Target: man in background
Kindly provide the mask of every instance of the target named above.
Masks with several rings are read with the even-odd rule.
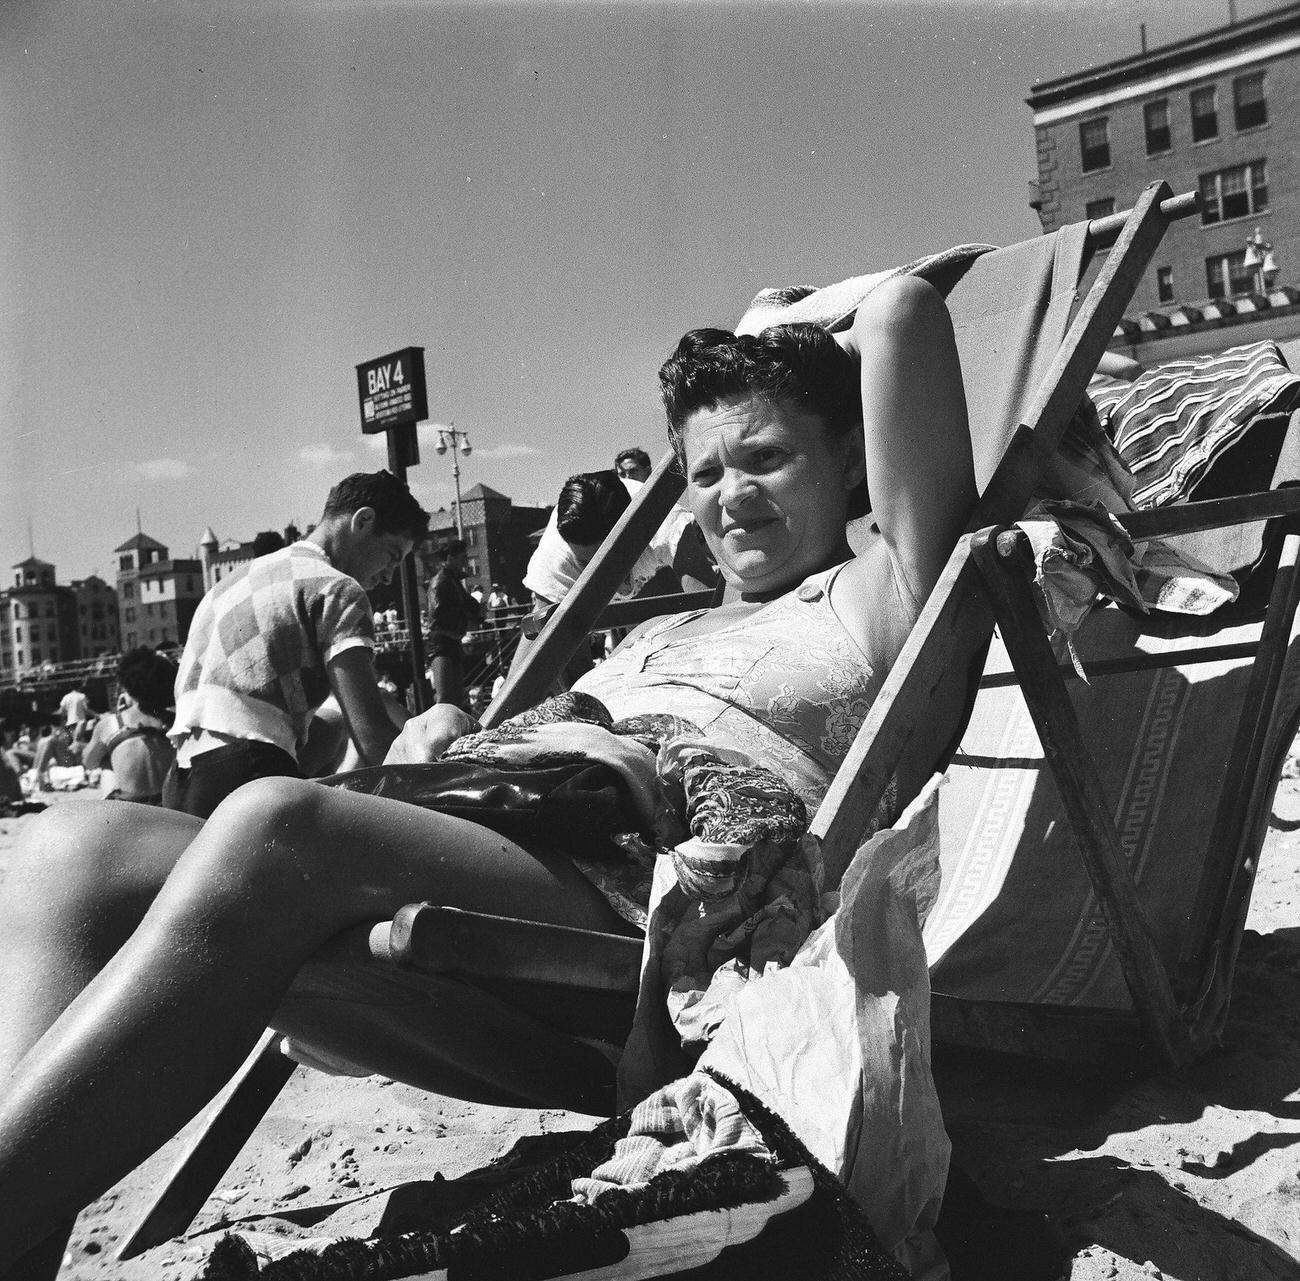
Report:
[[[631,447],[618,452],[614,462],[614,470],[621,479],[643,482],[649,478],[652,469],[650,457],[646,451],[638,447]]]
[[[642,486],[640,481],[619,477],[613,470],[573,475],[566,480],[537,546],[530,559],[523,586],[531,593],[534,614],[526,623],[512,665],[512,672],[528,651],[543,618],[552,607],[563,600]],[[633,566],[623,584],[612,594],[615,601],[635,596],[662,571],[669,571],[678,589],[699,590],[713,587],[716,571],[689,512],[677,506],[669,513]],[[593,665],[589,651],[580,648],[567,663],[563,680],[565,689]]]
[[[430,671],[436,702],[465,706],[463,636],[483,620],[483,605],[462,585],[468,569],[466,544],[458,538],[442,544],[437,553],[440,564],[427,589]]]
[[[78,682],[60,699],[59,708],[64,718],[64,722],[73,743],[81,742],[86,736],[87,724],[91,715],[89,699]]]
[[[202,600],[191,626],[176,682],[176,716],[169,736],[177,746],[177,762],[164,790],[164,805],[206,818],[222,799],[244,783],[260,777],[304,775],[299,760],[315,710],[333,693],[348,733],[365,764],[380,764],[397,731],[381,696],[373,667],[374,625],[367,590],[387,582],[427,528],[428,517],[401,481],[387,471],[349,475],[330,491],[320,522],[306,538],[250,562],[244,570],[220,581]]]

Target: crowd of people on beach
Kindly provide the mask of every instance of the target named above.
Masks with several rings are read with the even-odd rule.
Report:
[[[566,481],[521,583],[466,586],[468,551],[460,539],[447,539],[434,550],[439,567],[426,585],[425,634],[428,689],[432,701],[457,705],[476,717],[486,709],[530,644],[549,611],[563,599],[595,551],[652,472],[647,451],[632,446],[619,452],[608,470],[577,474]],[[97,787],[105,797],[162,803],[164,780],[177,761],[183,770],[191,753],[183,736],[168,739],[175,719],[177,667],[166,654],[142,647],[120,657],[97,708],[83,681],[76,681],[44,716],[33,701],[34,718],[0,720],[0,800],[12,804],[38,804],[41,795]],[[684,539],[693,522],[680,507],[665,523],[617,595],[634,595],[662,570],[673,587],[690,589],[713,584],[714,570],[697,530]],[[321,705],[308,758],[313,765],[354,763],[366,754],[342,748],[342,733],[351,729],[332,691]],[[416,709],[401,666],[376,672],[374,682],[390,719],[399,724]],[[370,610],[374,653],[404,652],[409,639],[396,607]],[[600,661],[618,637],[599,636],[571,662],[565,685]],[[259,552],[258,561],[287,550],[282,541]],[[466,654],[477,660],[471,672]]]
[[[57,718],[0,725],[0,804],[15,809],[38,804],[45,793],[100,787],[105,798],[158,803],[161,787],[174,753],[167,738],[176,668],[167,656],[145,645],[119,657],[111,690],[112,707],[97,711],[87,690],[77,682],[59,700]]]

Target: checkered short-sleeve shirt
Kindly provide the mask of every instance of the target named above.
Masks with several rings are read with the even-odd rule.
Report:
[[[204,597],[193,620],[176,681],[176,717],[170,736],[178,742],[199,729],[236,738],[270,742],[295,755],[305,739],[311,715],[330,693],[326,666],[336,655],[353,646],[374,647],[371,603],[359,583],[333,566],[318,545],[305,540],[251,562],[245,570],[221,581]]]

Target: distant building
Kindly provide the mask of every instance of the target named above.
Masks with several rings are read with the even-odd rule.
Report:
[[[202,562],[196,559],[170,559],[167,546],[140,532],[114,550],[117,561],[117,588],[121,648],[126,651],[144,644],[153,647],[182,645],[186,639],[190,622],[204,593]]]
[[[0,674],[11,675],[35,671],[48,664],[65,662],[79,656],[77,648],[77,600],[70,587],[62,586],[55,581],[54,566],[47,561],[31,556],[15,565],[13,585],[0,592]]]
[[[259,532],[252,541],[244,542],[228,541],[223,547],[210,526],[203,533],[199,546],[205,592],[239,568],[257,557],[286,546],[302,537],[297,527],[290,523],[282,532],[271,530]]]
[[[84,659],[116,654],[120,651],[120,624],[116,590],[96,574],[84,579],[71,581],[70,587],[76,602],[78,645],[77,657]]]
[[[1201,212],[1171,225],[1137,289],[1115,343],[1145,364],[1265,338],[1286,339],[1300,334],[1300,292],[1294,284],[1300,271],[1300,3],[1290,5],[1171,44],[1035,85],[1029,97],[1037,140],[1038,176],[1032,203],[1045,231],[1129,209],[1149,182],[1163,178],[1175,192],[1199,191]]]
[[[482,484],[476,484],[461,497],[461,517],[468,556],[468,573],[464,584],[470,590],[481,589],[485,596],[495,581],[512,594],[522,594],[521,585],[536,538],[529,539],[545,526],[551,507],[516,506],[509,497]],[[440,509],[432,514],[429,533],[417,551],[419,584],[422,591],[435,569],[433,553],[439,544],[458,536],[454,510]]]

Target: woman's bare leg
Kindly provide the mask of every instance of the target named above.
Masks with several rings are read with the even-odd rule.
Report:
[[[202,827],[200,819],[130,803],[87,801],[53,807],[33,822],[16,850],[0,899],[0,1082],[4,1082],[23,1057],[135,929],[182,852]]]
[[[482,828],[410,806],[287,779],[271,779],[240,788],[198,831],[154,810],[152,819],[106,815],[91,835],[69,818],[81,852],[99,857],[128,836],[138,848],[122,852],[139,877],[127,876],[103,927],[82,921],[68,929],[55,919],[49,946],[26,973],[40,994],[11,989],[5,998],[18,1007],[3,1025],[10,1063],[39,1035],[10,1074],[0,1109],[0,1269],[54,1228],[59,1219],[94,1198],[179,1129],[222,1085],[255,1042],[303,961],[335,933],[419,898],[561,924],[609,930],[618,918],[565,859],[540,859]],[[168,861],[175,863],[133,932],[129,920]],[[85,986],[41,1036],[41,1026],[83,982]],[[31,858],[24,860],[23,892],[35,891]],[[93,979],[88,972],[115,946],[117,950]],[[31,943],[42,922],[29,918],[25,935]],[[62,827],[41,836],[48,853]]]

